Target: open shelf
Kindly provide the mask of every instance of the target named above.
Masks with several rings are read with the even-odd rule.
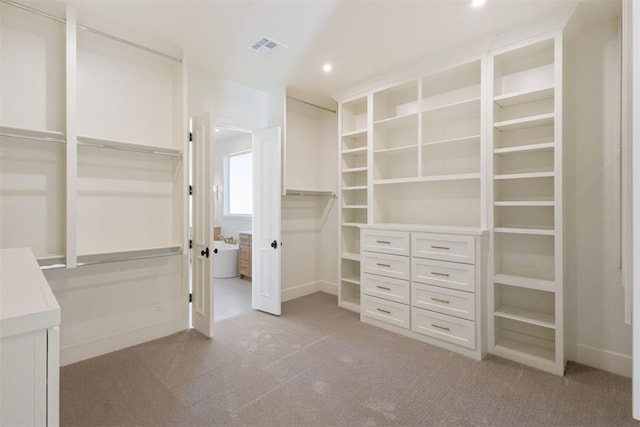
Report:
[[[545,113],[542,114],[520,118],[496,122],[494,125],[495,128],[502,131],[518,129],[537,126],[542,126],[551,124],[554,122],[555,114],[553,113]]]
[[[545,87],[532,89],[527,89],[501,95],[494,97],[494,102],[500,106],[505,107],[553,98],[554,96],[554,85],[550,85]]]
[[[78,136],[77,139],[78,145],[100,148],[114,149],[141,153],[152,154],[174,157],[181,157],[182,155],[181,150],[137,144],[126,142],[82,136]]]
[[[429,176],[410,178],[386,179],[374,180],[373,185],[386,185],[392,184],[413,183],[432,182],[449,181],[457,181],[476,180],[481,178],[481,173],[465,173],[463,174],[455,174],[445,175]]]
[[[344,227],[354,227],[358,228],[361,226],[367,224],[365,223],[359,223],[343,222],[342,225]]]
[[[341,258],[344,259],[355,261],[360,261],[360,255],[359,253],[349,252],[344,252],[341,254]]]
[[[344,155],[349,154],[366,154],[367,150],[367,147],[357,147],[359,148],[347,149],[342,151],[343,156]]]
[[[502,274],[496,274],[494,277],[494,283],[502,284],[530,289],[542,291],[551,292],[555,292],[555,282],[548,280],[539,279],[521,276]]]
[[[403,151],[414,150],[417,148],[417,144],[413,144],[413,145],[402,146],[389,148],[381,149],[374,150],[374,154],[391,154],[398,153]]]
[[[467,104],[479,103],[481,99],[479,96],[471,98],[461,100],[441,105],[426,107],[422,109],[424,113],[434,112],[443,110],[452,109],[459,107],[463,107]]]
[[[555,201],[546,201],[498,201],[494,202],[494,206],[499,207],[551,207],[555,206]]]
[[[555,351],[551,348],[544,347],[531,343],[516,339],[503,337],[498,340],[495,346],[495,350],[498,352],[502,352],[505,354],[511,354],[512,356],[530,360],[533,359],[539,359],[541,363],[549,364],[550,368],[555,361]]]
[[[46,130],[23,128],[4,125],[0,125],[0,136],[11,138],[26,139],[45,142],[64,143],[66,142],[62,132]]]
[[[555,329],[555,322],[554,315],[530,310],[528,310],[517,307],[505,305],[500,305],[494,313],[495,316],[508,319],[539,326],[552,329]]]
[[[345,169],[342,170],[342,173],[352,173],[368,171],[366,166],[363,167],[357,167],[353,168]]]
[[[360,285],[360,280],[359,276],[343,275],[342,280],[341,278],[342,281],[358,285]],[[349,258],[345,258],[343,259],[347,259]]]
[[[379,122],[388,119],[405,116],[410,114],[417,113],[419,109],[418,100],[419,96],[418,81],[414,80],[373,93],[373,116],[374,122]]]
[[[510,180],[519,179],[542,178],[547,178],[554,177],[556,173],[549,171],[551,172],[543,172],[523,173],[519,173],[499,175],[495,175],[494,178],[496,180]]]
[[[555,145],[552,141],[547,143],[531,144],[525,145],[502,148],[494,149],[494,154],[503,154],[518,153],[534,151],[545,151],[554,150]]]
[[[474,134],[474,135],[459,137],[440,140],[431,141],[427,142],[423,142],[422,146],[427,146],[443,144],[451,144],[471,142],[475,142],[480,143],[481,135],[479,134]]]
[[[365,185],[361,186],[354,186],[342,187],[342,190],[345,191],[354,191],[363,190],[367,190],[368,187]]]
[[[346,132],[343,132],[342,137],[345,138],[353,138],[366,137],[367,131],[366,127],[364,128],[350,131]]]
[[[366,134],[367,122],[367,97],[365,96],[351,101],[345,102],[341,105],[341,127],[342,135],[346,137],[357,136],[362,133]]]
[[[555,235],[555,230],[552,228],[545,228],[523,227],[495,227],[494,230],[497,233],[523,234],[530,235],[544,235],[551,236]]]
[[[303,196],[326,197],[335,197],[335,193],[331,191],[315,190],[311,190],[289,189],[285,189],[285,196]]]

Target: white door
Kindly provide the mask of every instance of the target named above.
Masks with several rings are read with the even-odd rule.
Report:
[[[281,129],[277,127],[253,132],[253,226],[252,259],[253,264],[252,277],[252,308],[277,315],[281,315],[281,139]]]
[[[193,327],[205,335],[211,337],[213,332],[213,249],[212,234],[213,200],[212,174],[213,168],[213,144],[211,128],[212,121],[210,114],[206,113],[193,119],[192,136],[193,190],[192,200],[193,212],[193,252],[192,275],[192,317]]]

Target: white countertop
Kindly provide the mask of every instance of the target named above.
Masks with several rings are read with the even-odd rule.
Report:
[[[3,338],[53,326],[60,325],[60,307],[30,248],[0,249],[0,338]]]
[[[363,224],[358,227],[362,229],[385,230],[410,231],[433,233],[461,234],[468,235],[475,235],[479,236],[488,232],[488,230],[477,227],[451,226],[429,225],[397,224]]]

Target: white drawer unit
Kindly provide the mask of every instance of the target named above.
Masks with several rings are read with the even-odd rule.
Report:
[[[365,294],[387,299],[393,301],[404,304],[410,304],[410,282],[403,280],[364,273],[361,280],[361,286]]]
[[[364,273],[374,274],[389,277],[406,280],[410,280],[410,261],[408,257],[402,256],[383,254],[364,252],[362,263]]]
[[[445,314],[470,320],[475,320],[475,294],[436,286],[413,282],[411,291],[412,297],[412,306]]]
[[[471,265],[417,258],[412,258],[412,281],[471,292],[475,292],[475,266]]]
[[[464,347],[471,349],[476,348],[476,324],[475,322],[446,315],[414,307],[412,310],[412,323],[414,331]]]
[[[361,321],[480,360],[487,353],[483,345],[482,331],[485,279],[482,273],[482,266],[486,264],[487,244],[488,240],[480,229],[447,227],[389,226],[368,225],[361,228]]]
[[[371,296],[365,295],[362,298],[362,315],[376,320],[406,329],[410,329],[410,306]]]
[[[375,230],[363,230],[363,233],[361,237],[362,245],[361,251],[375,252],[398,255],[409,256],[410,252],[410,233],[406,232]]]
[[[428,233],[412,233],[412,256],[417,257],[471,264],[475,264],[475,244],[473,236],[450,235],[444,235]]]

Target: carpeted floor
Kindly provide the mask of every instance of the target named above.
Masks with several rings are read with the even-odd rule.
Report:
[[[253,312],[216,322],[216,338],[208,340],[196,332],[185,332],[61,368],[61,425],[254,425],[258,426],[345,425],[469,425],[504,426],[529,425],[595,426],[638,425],[631,419],[631,380],[626,378],[570,363],[565,377],[557,377],[492,356],[480,362],[361,323],[357,314],[337,308],[335,296],[317,293],[284,304],[282,317]]]

